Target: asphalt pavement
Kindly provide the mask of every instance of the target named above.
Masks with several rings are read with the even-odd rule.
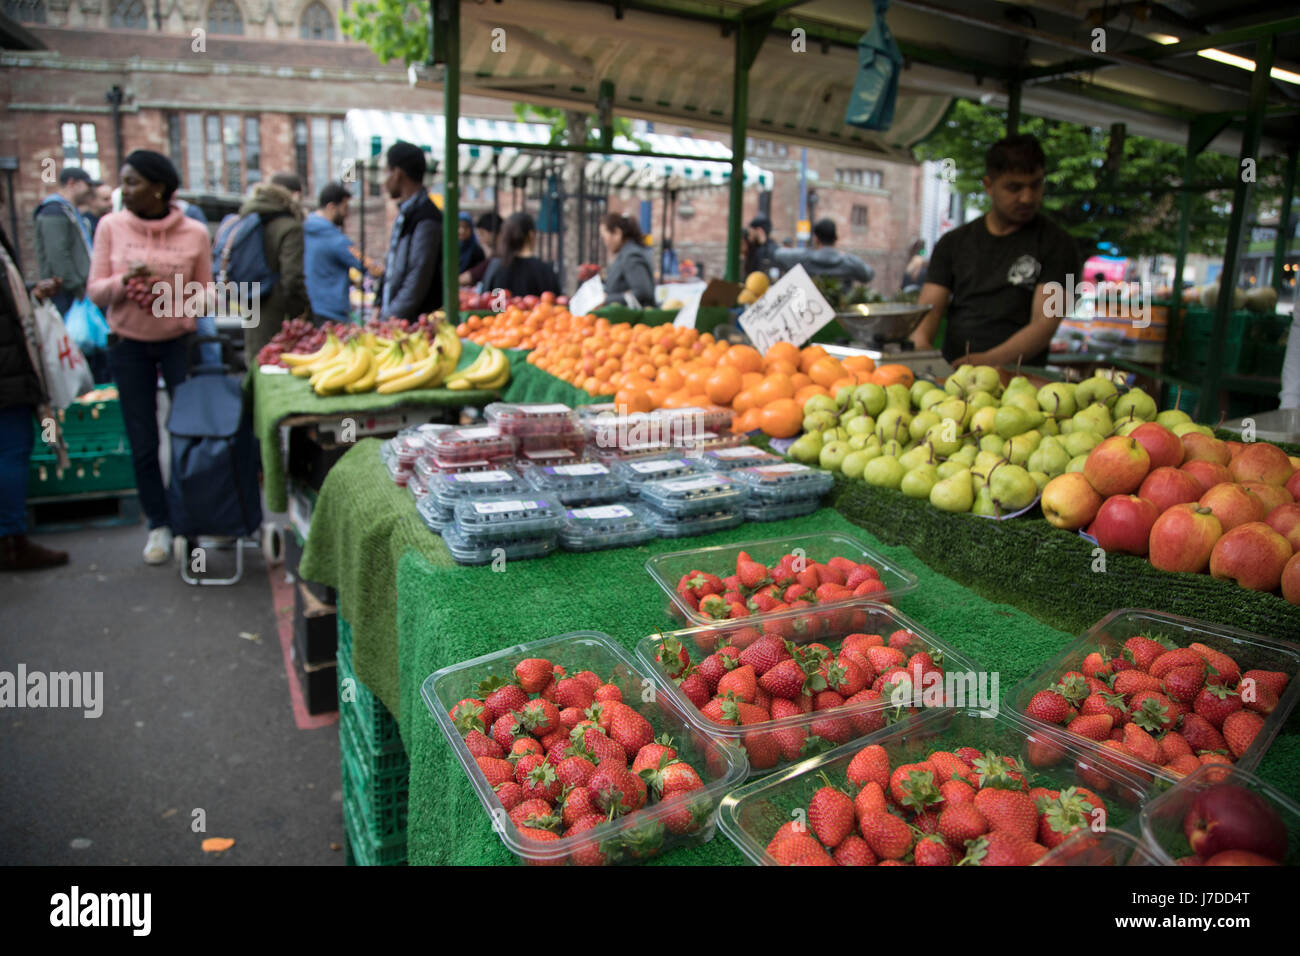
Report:
[[[230,587],[191,587],[181,581],[175,562],[151,568],[141,561],[146,528],[140,525],[37,536],[38,542],[70,552],[69,566],[49,571],[0,575],[0,672],[102,672],[102,715],[88,719],[81,709],[0,707],[0,864],[94,865],[111,864],[239,865],[246,864],[343,865],[337,724],[302,731],[295,721],[268,571],[259,553],[247,552],[243,581]],[[236,844],[222,853],[205,853],[200,845],[206,837],[230,837]],[[229,553],[210,557],[210,573],[233,559]]]

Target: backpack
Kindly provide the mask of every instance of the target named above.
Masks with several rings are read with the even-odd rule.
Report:
[[[259,298],[263,300],[269,296],[280,278],[279,272],[268,263],[265,248],[265,223],[276,218],[291,214],[283,211],[272,213],[251,213],[242,217],[226,219],[219,228],[213,241],[212,272],[220,293],[227,283],[249,284],[259,282],[260,292]]]

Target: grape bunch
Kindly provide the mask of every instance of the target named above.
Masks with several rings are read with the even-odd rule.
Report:
[[[153,290],[155,283],[162,281],[154,275],[144,276],[136,275],[129,278],[126,284],[126,297],[143,310],[150,311],[158,295]]]

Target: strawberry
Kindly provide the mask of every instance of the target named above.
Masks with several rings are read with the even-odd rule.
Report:
[[[1107,739],[1113,724],[1112,718],[1108,715],[1078,716],[1067,725],[1067,731],[1090,739],[1099,741]]]
[[[652,742],[654,738],[653,728],[646,718],[628,705],[611,702],[605,706],[612,708],[607,732],[610,738],[621,746],[626,754],[635,755],[645,745]]]
[[[569,743],[569,732],[562,724],[553,731],[540,739],[540,743],[542,747],[548,754],[554,749],[567,747]]]
[[[988,824],[980,810],[972,802],[949,804],[939,814],[939,833],[952,848],[963,848],[966,843],[988,832]]]
[[[886,646],[903,651],[912,645],[921,643],[918,635],[911,631],[906,629],[897,629],[889,635]]]
[[[974,787],[962,780],[953,779],[939,784],[939,791],[945,807],[957,803],[973,803],[976,791]]]
[[[841,842],[837,845],[832,855],[834,862],[841,866],[872,866],[876,864],[877,858],[867,842],[855,834],[850,834]]]
[[[706,681],[711,693],[715,692],[717,684],[730,668],[735,666],[739,653],[735,648],[725,647],[703,659],[694,673]],[[723,651],[731,651],[731,654],[724,654]]]
[[[611,683],[607,683],[600,686],[594,693],[595,702],[621,702],[623,698],[621,690],[617,685]]]
[[[635,755],[630,768],[633,773],[640,774],[643,770],[657,768],[663,759],[672,760],[677,758],[677,751],[672,745],[672,738],[665,734],[640,748]]]
[[[588,783],[588,787],[593,793],[597,807],[603,813],[617,815],[633,812],[645,804],[646,797],[646,785],[640,776],[632,773],[624,766],[612,761],[600,764]]]
[[[675,834],[686,834],[698,832],[708,821],[713,811],[712,802],[693,797],[690,792],[678,792],[670,795],[661,802],[662,807],[675,807],[664,815],[664,823],[669,832]]]
[[[795,580],[797,583],[814,590],[821,584],[817,572],[814,567],[809,566],[800,571],[796,571],[795,576]]]
[[[490,691],[485,698],[484,702],[489,712],[493,724],[503,716],[513,713],[523,707],[528,701],[528,697],[521,688],[513,684],[509,684]]]
[[[770,582],[768,569],[760,563],[750,560],[737,559],[736,573],[742,587],[751,591],[755,590]]]
[[[926,836],[919,840],[914,849],[914,859],[917,866],[950,866],[954,864],[953,855],[942,838],[935,836]]]
[[[1172,700],[1180,702],[1192,702],[1204,685],[1207,667],[1203,661],[1196,665],[1175,667],[1168,671],[1163,680],[1163,690]]]
[[[1239,759],[1245,753],[1264,724],[1264,719],[1258,714],[1251,711],[1242,710],[1230,715],[1225,719],[1222,729],[1222,734],[1233,757]]]
[[[562,785],[554,767],[542,757],[523,779],[518,780],[522,788],[524,797],[528,799],[532,798],[543,799],[552,804],[558,800],[562,790]],[[524,760],[532,760],[538,758],[528,757]]]
[[[764,635],[741,652],[739,658],[740,665],[751,666],[756,676],[761,677],[780,662],[792,658],[783,640],[773,635]]]
[[[595,771],[596,765],[585,757],[577,756],[569,756],[562,760],[555,768],[556,775],[562,787],[567,788],[585,787],[591,776]]]
[[[680,578],[675,590],[678,594],[689,601],[693,601],[696,606],[701,599],[707,595],[721,593],[724,589],[724,582],[716,575],[697,570],[688,572]]]
[[[972,769],[976,777],[976,782],[980,788],[1024,789],[1024,776],[1013,759],[1009,757],[1002,757],[990,751],[977,757],[972,762]],[[962,756],[962,751],[958,750],[958,755]]]
[[[837,744],[847,743],[852,737],[854,732],[852,724],[846,717],[826,717],[814,718],[809,724],[809,733],[813,736]]]
[[[1156,641],[1144,636],[1135,636],[1125,641],[1123,655],[1128,660],[1135,664],[1137,668],[1143,671],[1147,671],[1156,658],[1166,651],[1165,647]]]
[[[1208,752],[1199,754],[1197,758],[1201,765],[1210,763],[1231,766],[1233,762],[1232,759],[1225,754]]]
[[[598,675],[589,670],[584,670],[572,676],[576,679],[580,680],[587,684],[593,693],[601,686],[604,682]]]
[[[824,665],[819,673],[827,686],[845,698],[849,698],[866,687],[867,683],[866,674],[861,667],[847,655],[841,654],[837,659]]]
[[[567,862],[577,866],[604,866],[608,862],[599,842],[593,839],[581,840],[575,849],[570,852]],[[593,813],[576,820],[563,834],[563,838],[578,837],[585,832],[606,822],[603,816]]]
[[[522,789],[515,781],[507,781],[496,785],[493,789],[502,806],[508,811],[519,805],[523,799]]]
[[[484,757],[475,757],[476,763],[485,776],[489,785],[494,787],[499,784],[515,781],[514,772],[516,768],[508,761],[500,758]]]
[[[1172,728],[1176,720],[1172,701],[1162,693],[1149,691],[1140,691],[1131,698],[1128,716],[1130,720],[1136,722],[1145,729],[1153,733]]]
[[[514,674],[522,690],[528,694],[540,693],[553,678],[553,666],[551,662],[541,658],[530,658],[520,661],[514,668]]]
[[[899,648],[889,647],[867,647],[865,654],[872,666],[879,675],[893,668],[900,667],[905,663],[906,657]]]
[[[1113,726],[1118,726],[1124,721],[1126,714],[1123,695],[1105,693],[1103,694],[1090,694],[1079,707],[1079,716],[1109,715],[1112,719]]]
[[[1223,684],[1227,686],[1236,686],[1240,679],[1241,672],[1236,662],[1228,655],[1200,643],[1192,643],[1188,647],[1203,657],[1209,665],[1209,671],[1206,682],[1212,684]]]
[[[1255,684],[1252,691],[1243,691],[1243,698],[1245,709],[1264,715],[1271,714],[1279,704],[1278,696],[1267,686],[1262,684]],[[1253,685],[1245,685],[1249,688]]]
[[[1194,756],[1191,746],[1183,735],[1174,731],[1169,731],[1159,738],[1161,749],[1167,760],[1172,760],[1180,756]]]
[[[535,798],[523,800],[508,812],[509,820],[517,827],[530,827],[538,829],[551,829],[562,822],[553,814],[553,809],[546,801]]]
[[[570,730],[579,723],[581,722],[585,715],[585,711],[576,707],[569,707],[560,709],[560,715],[561,729],[566,731]]]
[[[1124,736],[1121,742],[1124,750],[1130,755],[1138,759],[1157,764],[1161,763],[1158,744],[1155,739],[1145,730],[1136,724],[1130,723],[1124,726],[1123,731]]]
[[[757,687],[755,670],[751,665],[743,664],[730,671],[719,681],[716,692],[717,696],[733,696],[737,699],[752,703],[756,693]]]
[[[1113,665],[1105,651],[1094,651],[1085,656],[1080,668],[1085,677],[1096,678],[1104,677],[1114,673]]]
[[[940,797],[935,781],[933,767],[928,762],[902,764],[894,768],[888,781],[888,791],[893,801],[897,804],[918,812],[939,801]]]
[[[877,691],[864,689],[846,700],[845,707],[859,711],[849,715],[849,719],[855,735],[861,737],[883,728],[886,722],[886,718],[883,703],[883,696]]]
[[[763,674],[759,680],[759,686],[775,698],[793,700],[802,695],[807,674],[796,660],[790,658],[781,661]]]
[[[936,781],[942,783],[958,778],[973,780],[974,776],[971,772],[971,768],[955,754],[944,751],[933,751],[927,759],[934,769]]]
[[[752,769],[766,770],[774,767],[782,759],[796,759],[800,754],[803,736],[799,730],[793,730],[794,737],[793,741],[787,738],[792,732],[788,729],[775,731],[753,731],[745,734],[741,739]]]
[[[719,697],[715,697],[705,704],[700,710],[701,715],[707,720],[715,723],[724,724],[729,723],[723,712],[723,708],[724,698]]]
[[[1006,831],[995,831],[970,841],[967,846],[965,855],[957,865],[986,866],[1025,866],[1032,862],[1034,844],[1031,840]]]
[[[1193,710],[1216,728],[1221,728],[1226,717],[1243,708],[1242,696],[1237,691],[1228,689],[1222,685],[1215,684],[1203,687],[1198,693],[1193,701]]]
[[[866,598],[879,593],[887,592],[887,587],[878,579],[868,579],[857,585],[852,591],[853,598]]]
[[[500,758],[504,756],[504,750],[498,743],[478,730],[471,729],[465,736],[465,744],[470,753],[476,757],[489,757]]]
[[[538,751],[529,751],[521,753],[511,761],[514,765],[514,772],[515,780],[522,786],[527,775],[536,767],[547,762],[545,754]]]
[[[856,567],[846,573],[845,587],[851,589],[855,589],[860,585],[867,581],[878,580],[878,576],[867,569],[860,567]]]
[[[492,719],[489,710],[483,702],[475,698],[466,698],[461,700],[450,709],[449,714],[457,730],[465,737],[472,729],[484,733],[490,725]]]
[[[727,619],[732,620],[748,617],[750,613],[749,609],[744,604],[734,603],[729,606],[727,615]]]
[[[1289,677],[1285,672],[1268,671],[1253,669],[1242,674],[1242,682],[1248,679],[1254,680],[1257,686],[1267,686],[1279,699],[1283,694],[1289,682]]]
[[[556,682],[555,695],[555,703],[560,709],[571,708],[577,708],[584,709],[594,703],[594,691],[586,682],[575,677],[567,677]]]
[[[815,599],[815,592],[810,588],[804,585],[795,583],[786,588],[782,595],[782,601],[787,604],[793,604],[797,601],[803,601],[807,603],[812,603]]]
[[[875,811],[885,811],[889,807],[882,785],[874,779],[869,779],[854,798],[854,805],[855,813],[860,820],[865,813]]]
[[[912,846],[912,832],[906,823],[898,817],[886,811],[868,811],[860,816],[858,823],[860,834],[878,858],[886,860],[901,860]]]
[[[1202,716],[1194,713],[1183,716],[1180,731],[1193,752],[1198,754],[1204,751],[1213,751],[1226,750],[1228,746],[1221,732]]]
[[[719,620],[727,618],[731,604],[721,594],[710,594],[701,599],[697,610],[702,616],[715,620]]]
[[[769,712],[740,700],[730,698],[722,699],[722,712],[725,719],[734,725],[743,726],[766,722],[771,719]]]
[[[965,762],[968,766],[973,768],[975,760],[982,758],[983,754],[978,750],[968,746],[959,748],[955,751],[955,755]]]
[[[1163,687],[1161,680],[1139,670],[1126,670],[1117,675],[1111,689],[1118,694],[1128,695],[1144,691],[1161,691]]]
[[[560,836],[551,830],[522,827],[518,831],[521,837],[537,843],[555,842],[559,840]],[[563,863],[563,858],[556,860],[538,858],[536,859],[529,858],[529,862],[535,865],[559,865]],[[527,857],[529,851],[525,849],[521,852]]]
[[[1069,708],[1069,703],[1066,698],[1054,690],[1045,690],[1035,693],[1026,707],[1025,715],[1050,724],[1061,724],[1066,721]]]
[[[833,862],[823,846],[815,839],[805,833],[790,836],[768,846],[767,851],[780,866],[815,865],[820,858],[824,858],[828,864]]]
[[[827,564],[819,563],[813,563],[811,566],[816,572],[820,584],[832,583],[842,587],[845,583],[847,579],[847,575],[845,571]]]
[[[988,823],[991,831],[1008,831],[1027,840],[1035,839],[1038,831],[1038,812],[1033,800],[1026,793],[1000,789],[983,789],[976,793],[974,804]]]
[[[529,701],[519,712],[519,721],[528,732],[539,737],[552,732],[560,726],[559,711],[557,707],[549,701],[540,698]]]
[[[1059,763],[1065,754],[1065,750],[1054,739],[1041,734],[1029,734],[1026,738],[1026,754],[1031,767],[1052,767]]]
[[[1196,666],[1204,669],[1205,661],[1198,653],[1190,648],[1176,648],[1178,649],[1163,652],[1152,663],[1148,671],[1153,677],[1164,679],[1169,672],[1177,667]]]
[[[822,772],[821,777],[825,785],[815,792],[808,806],[808,824],[817,837],[826,847],[834,849],[854,830],[855,818],[853,801],[848,795],[833,786],[827,776]]]
[[[863,786],[869,781],[874,781],[883,788],[889,786],[891,774],[890,769],[890,760],[886,751],[879,745],[870,745],[857,752],[846,769],[847,780],[855,786]]]
[[[586,786],[579,786],[569,791],[563,800],[562,813],[562,821],[565,827],[572,827],[576,821],[588,815],[600,813],[595,801],[595,797],[592,791]]]
[[[504,714],[493,723],[491,734],[493,740],[505,751],[509,751],[517,737],[525,734],[514,714]]]
[[[540,699],[556,704],[556,690],[558,679],[553,677],[539,693]]]
[[[604,763],[613,762],[627,766],[627,754],[625,749],[617,742],[613,740],[597,728],[588,728],[583,730],[581,741],[582,749],[588,752],[582,755],[586,756],[599,766]]]
[[[853,592],[840,583],[827,583],[819,584],[815,591],[816,601],[822,604],[848,600],[853,598]]]
[[[689,793],[703,788],[704,784],[697,771],[689,764],[683,761],[662,758],[658,767],[642,772],[641,776],[646,782],[648,790],[659,799],[665,799],[679,793]]]
[[[1179,776],[1184,776],[1195,771],[1202,765],[1201,760],[1190,754],[1180,754],[1163,765],[1165,769]],[[1210,756],[1220,756],[1218,755],[1206,755]]]

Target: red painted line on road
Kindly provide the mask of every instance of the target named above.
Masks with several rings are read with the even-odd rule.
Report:
[[[283,566],[268,566],[267,571],[272,594],[274,612],[290,693],[290,699],[296,725],[301,730],[317,729],[337,723],[339,715],[335,712],[317,715],[309,715],[305,701],[305,696],[292,660],[294,593],[295,581],[291,581]]]

